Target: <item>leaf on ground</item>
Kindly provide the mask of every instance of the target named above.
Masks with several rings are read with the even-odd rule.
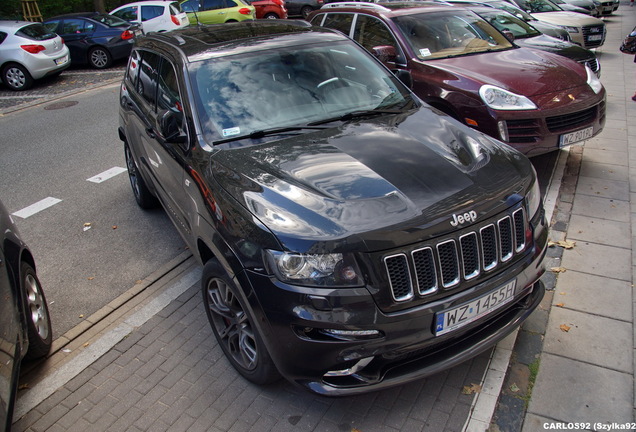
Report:
[[[554,273],[562,273],[566,272],[566,268],[562,267],[552,267],[550,270]]]
[[[565,324],[561,324],[560,327],[561,331],[566,332],[570,332],[568,331],[572,328],[571,327]]]
[[[556,307],[560,307],[560,308],[564,307],[564,303],[559,303],[555,304]]]
[[[516,393],[520,391],[520,389],[517,385],[516,383],[512,383],[509,388],[514,393]]]
[[[480,393],[482,389],[482,386],[477,384],[471,383],[471,385],[469,386],[464,386],[462,389],[462,394],[468,395],[478,393]]]
[[[576,241],[560,240],[558,241],[549,241],[548,246],[551,247],[557,246],[566,249],[572,249],[576,245]]]
[[[117,225],[113,225],[112,228],[114,230],[115,230],[119,227]]]

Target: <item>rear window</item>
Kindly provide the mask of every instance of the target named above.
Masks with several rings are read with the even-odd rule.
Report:
[[[38,41],[46,40],[54,38],[58,36],[40,23],[35,23],[26,26],[17,31],[15,34],[30,39]]]
[[[141,5],[141,18],[142,22],[156,18],[162,16],[164,11],[164,6],[149,6]]]
[[[171,2],[169,6],[171,15],[176,15],[182,13],[183,13],[183,11],[180,4],[177,2]]]

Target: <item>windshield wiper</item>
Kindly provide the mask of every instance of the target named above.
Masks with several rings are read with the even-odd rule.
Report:
[[[401,110],[381,110],[376,109],[372,110],[363,110],[350,112],[342,115],[313,122],[309,123],[309,125],[318,125],[328,123],[335,121],[346,121],[351,120],[355,118],[371,116],[377,115],[396,114],[400,114],[404,112]]]
[[[246,139],[259,139],[269,135],[274,135],[289,132],[309,129],[310,130],[321,130],[326,128],[324,127],[320,127],[310,124],[305,126],[296,126],[282,127],[259,130],[254,131],[248,134],[235,136],[219,140],[213,142],[212,145],[216,145],[239,140]]]

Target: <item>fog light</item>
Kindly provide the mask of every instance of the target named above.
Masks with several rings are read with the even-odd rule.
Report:
[[[380,337],[381,335],[380,331],[376,330],[351,330],[329,329],[321,329],[320,331],[325,334],[333,337],[339,339],[345,340],[366,339],[371,339]]]
[[[498,130],[502,141],[507,142],[509,141],[508,131],[507,126],[505,121],[499,121],[498,124]]]

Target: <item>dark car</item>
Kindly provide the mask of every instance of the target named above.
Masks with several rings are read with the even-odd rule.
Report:
[[[560,40],[543,34],[539,31],[523,20],[502,10],[484,7],[471,9],[476,12],[482,17],[513,40],[516,45],[529,48],[533,48],[562,55],[587,66],[600,78],[601,70],[600,63],[595,54],[591,51],[573,43]]]
[[[469,9],[435,3],[413,2],[389,3],[330,3],[309,17],[310,23],[336,29],[348,35],[384,61],[389,68],[413,81],[413,91],[426,102],[466,124],[509,144],[528,156],[543,154],[592,137],[601,132],[605,122],[605,90],[596,75],[588,68],[560,55],[516,46],[494,27]]]
[[[2,235],[2,241],[0,245],[0,323],[0,394],[0,427],[4,430],[10,430],[17,391],[21,360],[25,358],[32,360],[46,356],[49,352],[52,341],[52,332],[47,303],[39,281],[33,256],[21,238],[4,205],[0,202],[0,227]]]
[[[71,60],[72,64],[88,64],[92,67],[102,69],[111,66],[113,61],[127,58],[130,53],[134,39],[134,32],[137,26],[112,15],[89,12],[85,13],[77,13],[59,16],[45,20],[44,26],[62,36],[70,51]]]
[[[201,264],[203,301],[215,336],[232,365],[251,382],[267,383],[281,375],[313,392],[329,395],[349,395],[405,383],[452,366],[484,351],[521,324],[543,298],[542,275],[547,233],[536,176],[528,159],[507,145],[469,128],[425,104],[375,58],[344,35],[300,21],[262,20],[149,34],[137,40],[121,87],[119,136],[123,141],[129,176],[136,201],[144,209],[160,202]]]
[[[300,17],[305,18],[313,11],[321,8],[324,3],[324,0],[285,0],[285,6],[287,10],[289,17]]]

